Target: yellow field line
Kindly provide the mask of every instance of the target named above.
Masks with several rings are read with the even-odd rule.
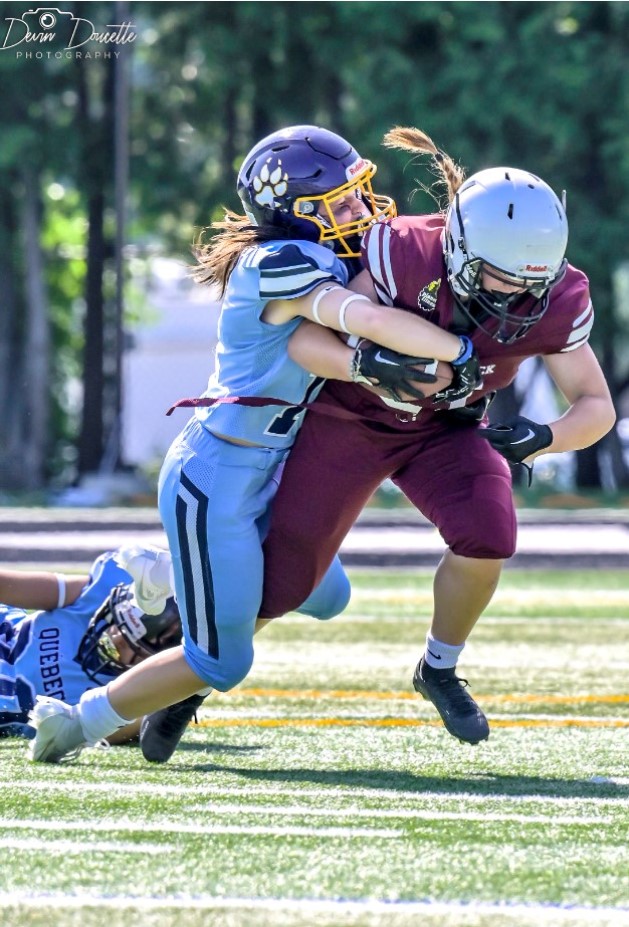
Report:
[[[315,699],[327,698],[339,700],[341,699],[382,700],[394,701],[399,700],[417,700],[416,693],[393,691],[327,690],[306,689],[302,690],[253,688],[234,690],[229,694],[258,698]],[[629,704],[629,694],[576,695],[572,696],[522,694],[518,695],[475,695],[475,698],[494,704],[547,704],[564,705],[587,704]]]
[[[441,726],[441,721],[397,718],[383,719],[298,718],[264,719],[252,718],[234,718],[230,719],[200,719],[199,727],[213,728],[246,726],[251,728],[260,727],[266,728],[283,727],[429,727]],[[629,728],[629,719],[583,719],[559,718],[555,719],[529,719],[491,720],[492,727],[517,728],[546,727],[568,727],[617,728]]]

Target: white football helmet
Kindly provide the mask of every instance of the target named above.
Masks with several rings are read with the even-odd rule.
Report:
[[[444,234],[444,254],[449,283],[457,303],[466,317],[487,334],[503,343],[509,343],[525,334],[544,314],[548,306],[549,290],[564,277],[567,265],[565,254],[568,237],[568,225],[564,206],[550,187],[537,176],[519,169],[498,167],[481,171],[468,178],[458,190],[447,212]],[[486,288],[487,276],[521,288],[516,292],[506,293]]]

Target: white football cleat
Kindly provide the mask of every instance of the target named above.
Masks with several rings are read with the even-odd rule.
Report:
[[[164,610],[168,598],[174,595],[174,586],[172,570],[172,559],[169,551],[151,547],[135,546],[120,548],[115,555],[116,562],[131,575],[134,581],[134,599],[140,610],[149,615],[158,615]]]
[[[77,706],[71,706],[57,699],[41,696],[36,698],[35,705],[29,715],[29,722],[36,731],[35,739],[31,741],[28,750],[30,759],[36,762],[56,763],[77,757],[81,751],[87,744],[78,715]]]

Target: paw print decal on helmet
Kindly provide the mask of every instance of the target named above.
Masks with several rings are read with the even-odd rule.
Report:
[[[297,125],[274,132],[257,143],[245,157],[238,173],[237,192],[251,226],[283,228],[282,238],[289,232],[294,238],[330,244],[339,257],[360,257],[360,238],[374,222],[394,217],[396,213],[394,200],[374,194],[370,181],[377,170],[375,165],[361,158],[357,151],[342,137],[320,127],[309,125]],[[334,210],[336,201],[353,193],[367,206],[367,215],[362,214],[354,221],[337,223]]]
[[[279,159],[275,167],[270,166],[272,159],[270,158],[263,164],[259,174],[252,178],[252,185],[254,192],[254,199],[257,204],[261,206],[272,206],[276,205],[275,198],[283,196],[287,190],[288,174],[282,171],[282,163]]]

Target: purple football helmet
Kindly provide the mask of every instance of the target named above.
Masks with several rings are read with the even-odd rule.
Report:
[[[295,238],[304,238],[320,242],[330,242],[340,257],[359,257],[360,238],[374,223],[397,215],[394,200],[373,194],[371,180],[376,172],[376,165],[362,158],[354,148],[339,135],[317,126],[301,125],[283,129],[264,138],[246,156],[237,177],[237,190],[249,220],[256,226],[268,225],[288,228]],[[353,193],[364,203],[369,211],[368,215],[339,224],[334,215],[335,202]]]

